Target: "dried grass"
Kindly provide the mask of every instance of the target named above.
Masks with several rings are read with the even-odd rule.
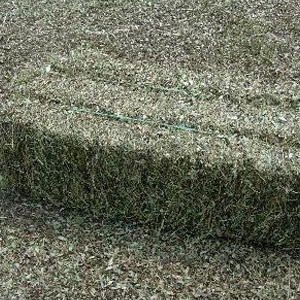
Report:
[[[288,252],[247,246],[236,242],[212,239],[203,239],[187,237],[183,239],[177,235],[162,234],[137,227],[118,223],[112,224],[100,222],[91,215],[65,209],[59,210],[47,205],[25,199],[8,191],[0,190],[0,197],[0,269],[0,292],[2,300],[19,299],[140,299],[281,299],[297,300],[300,292],[299,278],[300,274],[299,251]]]
[[[232,1],[223,2],[201,1],[125,2],[105,3],[76,1],[69,5],[48,3],[29,9],[22,28],[18,20],[22,15],[22,9],[29,3],[16,1],[10,12],[6,6],[10,27],[6,26],[4,41],[12,48],[0,79],[5,83],[0,115],[0,166],[9,183],[32,197],[62,205],[87,207],[108,219],[132,220],[162,229],[200,235],[215,234],[243,239],[249,241],[298,248],[300,240],[300,194],[299,117],[299,23],[296,18],[297,4],[292,0],[285,7],[278,3]],[[51,43],[34,45],[27,41],[16,51],[18,42],[22,41],[21,32],[36,41],[40,38]],[[25,53],[34,52],[26,59]],[[37,20],[32,25],[30,18]]]

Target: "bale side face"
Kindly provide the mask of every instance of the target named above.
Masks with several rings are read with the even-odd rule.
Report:
[[[100,216],[111,219],[127,219],[167,230],[175,230],[201,235],[217,230],[225,236],[232,236],[252,241],[298,248],[300,242],[299,221],[300,210],[299,199],[299,173],[290,175],[283,172],[263,172],[256,167],[252,161],[247,159],[235,161],[229,159],[213,164],[205,153],[191,156],[164,156],[149,149],[134,151],[128,147],[105,147],[95,140],[87,143],[78,137],[70,135],[56,135],[48,131],[39,130],[29,125],[10,122],[1,122],[0,138],[1,146],[0,156],[1,166],[10,183],[33,197],[61,205],[90,208]]]

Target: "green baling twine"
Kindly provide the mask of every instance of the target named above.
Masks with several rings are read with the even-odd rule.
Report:
[[[187,125],[183,124],[173,124],[167,123],[151,120],[147,120],[142,118],[126,116],[116,113],[112,112],[100,111],[96,111],[91,109],[85,108],[72,107],[72,109],[71,110],[77,113],[87,113],[93,115],[95,115],[112,119],[122,122],[127,122],[142,123],[153,126],[159,126],[172,129],[186,131],[193,132],[197,132],[198,130],[197,129]]]

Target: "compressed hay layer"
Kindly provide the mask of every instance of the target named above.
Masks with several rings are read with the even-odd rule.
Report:
[[[68,108],[49,103],[32,106],[18,105],[7,107],[0,124],[0,156],[1,165],[10,183],[35,197],[62,205],[90,207],[101,215],[109,218],[128,219],[171,230],[187,231],[197,234],[203,234],[217,229],[225,236],[233,236],[253,241],[293,247],[298,247],[300,241],[299,206],[300,158],[297,153],[292,156],[282,148],[246,138],[228,137],[224,138],[211,135],[153,127],[145,124],[126,123],[110,120],[104,117],[87,114],[77,114]]]

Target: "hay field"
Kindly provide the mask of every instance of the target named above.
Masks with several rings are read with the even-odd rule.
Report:
[[[43,1],[26,1],[1,4],[1,60],[0,165],[9,183],[24,193],[60,205],[88,207],[106,218],[133,221],[165,230],[202,235],[213,234],[256,242],[299,248],[300,236],[300,172],[299,135],[300,71],[299,6],[296,1]]]

